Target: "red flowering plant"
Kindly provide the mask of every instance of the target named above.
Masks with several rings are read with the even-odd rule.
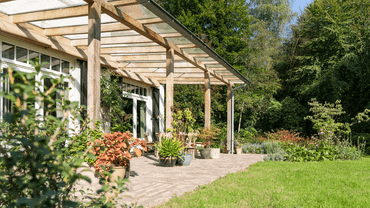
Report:
[[[93,147],[91,151],[96,157],[95,166],[95,170],[99,171],[99,172],[103,171],[102,166],[104,166],[109,170],[112,165],[119,166],[123,166],[127,167],[129,165],[128,163],[132,158],[130,151],[133,147],[134,151],[133,152],[134,156],[141,157],[142,151],[137,147],[141,146],[145,152],[146,150],[146,144],[144,140],[136,139],[133,138],[132,133],[128,132],[123,133],[119,132],[112,133],[106,133],[102,139],[96,139],[94,142]]]

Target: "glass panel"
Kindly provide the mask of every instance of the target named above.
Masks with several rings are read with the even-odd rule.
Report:
[[[6,43],[3,42],[2,45],[2,56],[3,58],[7,58],[13,60],[14,60],[14,53],[15,49],[14,45],[13,45]]]
[[[135,94],[136,92],[136,94],[140,94],[140,87],[136,86],[135,86],[136,88]]]
[[[32,24],[42,28],[52,28],[59,27],[78,26],[87,25],[87,16],[82,16],[80,17],[75,17],[59,19],[49,20],[38,21],[30,22]],[[117,21],[106,14],[102,14],[101,17],[101,23],[106,23],[117,22]]]
[[[143,92],[143,88],[141,87],[139,87],[139,94],[141,95],[145,94]]]
[[[122,85],[121,90],[127,92],[127,84],[126,83],[122,83]]]
[[[70,63],[66,61],[62,61],[62,72],[68,74],[69,74],[70,64]]]
[[[16,49],[16,60],[20,62],[27,63],[27,49],[20,47],[17,46]]]
[[[60,63],[61,63],[60,59],[59,59],[52,57],[52,70],[59,72],[60,72]]]
[[[127,91],[126,92],[130,93],[131,89],[131,85],[127,83],[126,85],[126,89]]]
[[[41,64],[43,68],[51,69],[50,68],[50,56],[43,54],[41,54]]]
[[[146,129],[146,102],[144,101],[139,101],[138,99],[137,103],[138,107],[137,112],[137,127],[138,125],[137,136],[139,138],[143,138],[145,137]]]
[[[38,65],[40,61],[39,57],[39,53],[34,51],[29,50],[29,57],[30,61],[31,61],[35,62],[33,63],[36,64],[36,57],[38,60]]]
[[[147,96],[147,90],[148,89],[144,88],[144,96]]]

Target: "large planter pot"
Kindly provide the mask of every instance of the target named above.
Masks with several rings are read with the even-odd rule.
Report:
[[[160,165],[166,167],[174,167],[176,163],[177,159],[178,158],[172,157],[161,157],[160,155],[159,161]]]
[[[214,159],[219,159],[220,157],[220,148],[211,148],[210,156]]]
[[[236,147],[236,154],[238,155],[242,154],[242,147]]]
[[[211,155],[210,156],[211,150],[210,148],[203,148],[205,149],[200,149],[201,158],[204,159],[209,159]]]
[[[192,154],[188,154],[184,155],[181,155],[179,156],[183,159],[178,158],[177,163],[178,165],[185,166],[189,166],[191,162],[192,158]]]
[[[119,179],[117,178],[120,177],[122,179],[124,179],[126,175],[126,167],[121,166],[117,166],[112,168],[113,172],[110,177],[109,179],[111,181],[109,182],[113,182]]]

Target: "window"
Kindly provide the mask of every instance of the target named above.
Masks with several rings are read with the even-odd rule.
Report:
[[[29,58],[36,66],[37,62],[36,64],[36,59],[38,59],[38,64],[40,64],[39,55],[39,53],[31,50],[29,50]]]
[[[51,69],[50,68],[50,56],[43,54],[41,54],[41,63],[43,68]],[[45,63],[46,62],[48,63]]]
[[[66,61],[62,61],[62,72],[68,74],[69,74],[70,64],[70,63]]]
[[[52,64],[51,62],[52,66],[52,70],[55,71],[60,72],[61,71],[60,68],[60,59],[59,59],[52,57]]]
[[[27,51],[28,53],[27,49],[20,47],[17,46],[16,49],[16,61],[22,62],[23,63],[27,63]]]
[[[3,41],[2,46],[2,57],[5,58],[9,59],[14,60],[14,58],[15,46],[7,43],[4,43]]]

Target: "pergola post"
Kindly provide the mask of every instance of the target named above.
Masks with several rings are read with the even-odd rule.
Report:
[[[100,119],[100,72],[101,68],[100,61],[100,50],[101,42],[100,44],[101,36],[101,5],[95,2],[88,3],[88,54],[87,85],[87,112],[91,121],[89,125],[93,129],[96,121]]]
[[[173,85],[174,79],[173,75],[174,73],[174,51],[172,48],[166,50],[166,127],[165,131],[167,131],[167,129],[172,129],[172,113],[171,108],[173,105],[173,93],[174,83]]]
[[[210,128],[211,124],[211,99],[210,82],[210,74],[207,70],[207,72],[204,72],[205,84],[205,126],[203,126],[207,129]]]
[[[227,87],[227,149],[228,153],[230,153],[232,148],[232,130],[233,132],[232,125],[232,90],[232,85],[227,85],[228,89]]]

